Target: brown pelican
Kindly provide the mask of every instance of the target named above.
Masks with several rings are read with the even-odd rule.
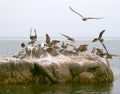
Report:
[[[65,49],[68,47],[68,44],[65,44],[63,41],[61,46],[64,50]]]
[[[32,29],[30,29],[30,39],[31,41],[27,44],[34,44],[37,39],[37,36],[36,29],[34,29],[34,34],[36,34],[32,36],[31,33],[32,35]]]
[[[102,19],[104,17],[97,17],[99,18],[91,17],[84,17],[79,13],[74,10],[70,7],[69,8],[70,10],[77,14],[81,17],[82,17],[83,22],[84,21],[87,21],[89,19]]]
[[[58,40],[52,40],[51,42],[50,37],[47,33],[46,35],[46,46],[50,47],[53,46],[56,48],[59,48],[55,45],[61,41]]]
[[[96,48],[94,46],[91,52],[91,53],[95,53],[96,52]]]
[[[70,37],[66,35],[61,33],[61,35],[67,38],[67,40],[69,40],[73,42],[75,42],[75,39]]]
[[[98,41],[103,42],[103,41],[102,37],[104,32],[106,31],[104,30],[102,30],[99,35],[98,38],[94,38],[92,42],[94,42]]]
[[[120,56],[118,55],[106,53],[107,54],[106,58],[109,59],[107,58],[112,59],[113,56]]]
[[[96,48],[97,52],[95,53],[101,57],[103,57],[105,54],[102,49],[98,48]]]
[[[78,49],[78,51],[87,51],[87,46],[89,45],[86,44],[82,44],[84,45],[80,45]]]
[[[25,44],[23,43],[21,43],[21,47],[24,48],[25,46]]]

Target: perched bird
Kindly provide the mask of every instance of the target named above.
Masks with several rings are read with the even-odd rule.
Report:
[[[67,40],[69,40],[73,42],[75,42],[75,39],[70,37],[66,35],[61,33],[61,35],[67,38]]]
[[[82,44],[84,45],[80,45],[78,49],[78,51],[83,52],[83,51],[87,51],[87,46],[89,45],[86,44]]]
[[[96,48],[94,46],[91,52],[91,53],[95,53],[96,52]]]
[[[104,17],[97,17],[99,18],[91,17],[84,17],[79,13],[74,10],[70,7],[69,8],[70,10],[77,14],[81,17],[82,17],[83,22],[84,21],[87,21],[89,19],[102,19]]]
[[[102,30],[99,35],[98,38],[94,38],[92,42],[94,42],[98,41],[103,42],[103,41],[102,37],[104,32],[106,31],[104,30]]]
[[[21,43],[21,47],[24,48],[25,46],[25,44],[23,43]]]
[[[118,55],[106,53],[107,57],[106,55],[107,60],[108,58],[111,59],[112,59],[113,56],[120,56]]]
[[[98,48],[96,48],[96,54],[100,56],[100,57],[104,57],[105,55],[105,54],[102,49]]]
[[[65,44],[63,41],[61,46],[63,49],[67,49],[68,45],[69,44]]]

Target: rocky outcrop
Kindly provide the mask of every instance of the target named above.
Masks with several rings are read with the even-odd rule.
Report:
[[[64,83],[69,82],[88,83],[93,83],[108,82],[112,82],[114,78],[113,75],[113,74],[109,66],[109,62],[105,59],[93,54],[85,52],[81,52],[76,56],[66,56],[61,54],[54,56],[48,55],[50,54],[45,54],[45,56],[41,58],[22,58],[24,59],[16,58],[1,58],[0,61],[0,83],[40,83]]]

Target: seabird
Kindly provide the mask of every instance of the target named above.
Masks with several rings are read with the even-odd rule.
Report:
[[[61,46],[64,50],[65,49],[68,47],[68,44],[65,44],[63,41]]]
[[[21,47],[24,48],[25,46],[25,44],[23,43],[21,43]]]
[[[106,31],[104,30],[102,30],[99,35],[98,38],[94,38],[92,42],[95,42],[99,40],[100,42],[104,42],[103,41],[102,37],[104,32]]]
[[[104,17],[97,17],[99,18],[91,17],[84,17],[79,13],[74,10],[70,7],[69,8],[70,10],[77,14],[81,17],[82,17],[83,22],[84,21],[87,21],[89,19],[102,19]]]
[[[37,36],[36,29],[34,29],[34,34],[36,35],[31,35],[32,33],[32,29],[30,29],[30,39],[31,41],[27,44],[34,44],[37,39]]]
[[[98,48],[96,48],[97,52],[95,53],[101,57],[103,57],[105,54],[102,49]]]
[[[50,36],[48,34],[46,34],[46,46],[51,47],[51,46],[54,46],[55,48],[59,48],[55,45],[60,42],[59,40],[53,40],[51,41]],[[56,46],[56,47],[55,47]]]
[[[47,33],[46,35],[46,43],[49,44],[50,44],[50,37]]]
[[[66,35],[61,33],[61,35],[67,38],[67,40],[69,40],[73,42],[75,42],[75,39],[70,37]]]
[[[95,53],[96,52],[96,48],[94,46],[91,52],[91,53]]]
[[[82,52],[87,50],[87,46],[89,45],[86,44],[82,44],[84,45],[80,45],[78,49],[78,51],[81,51]]]

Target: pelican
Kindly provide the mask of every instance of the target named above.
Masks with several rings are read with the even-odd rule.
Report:
[[[69,40],[73,42],[75,42],[75,39],[70,37],[66,35],[61,33],[61,35],[67,38],[67,40]]]
[[[101,57],[103,57],[105,54],[102,49],[98,48],[96,48],[97,52],[95,53]]]
[[[31,33],[32,35],[32,29],[30,29],[30,39],[31,41],[27,44],[34,44],[37,39],[37,36],[36,29],[34,29],[34,34],[36,34],[32,36]]]
[[[21,43],[21,47],[24,48],[25,46],[25,44],[23,43]]]
[[[94,38],[92,42],[95,42],[99,40],[100,42],[104,42],[103,41],[102,37],[104,32],[106,31],[104,30],[102,30],[99,35],[98,38]]]
[[[80,18],[81,16],[83,21],[87,21],[89,19],[102,19],[104,17],[97,17],[99,18],[91,17],[84,17],[79,13],[74,10],[69,6],[69,9],[80,16]]]
[[[46,34],[46,46],[51,47],[51,46],[54,46],[55,48],[59,48],[55,45],[60,42],[59,40],[53,40],[51,41],[50,36],[48,34]],[[56,47],[55,47],[56,46]]]
[[[89,45],[85,44],[82,44],[84,45],[80,45],[78,49],[78,51],[86,51],[87,50],[87,46]]]
[[[96,48],[94,46],[91,52],[91,53],[95,53],[96,52]]]
[[[64,50],[65,49],[68,47],[68,44],[65,44],[63,41],[61,46]]]
[[[50,37],[47,33],[46,35],[46,43],[49,44],[50,42]]]

